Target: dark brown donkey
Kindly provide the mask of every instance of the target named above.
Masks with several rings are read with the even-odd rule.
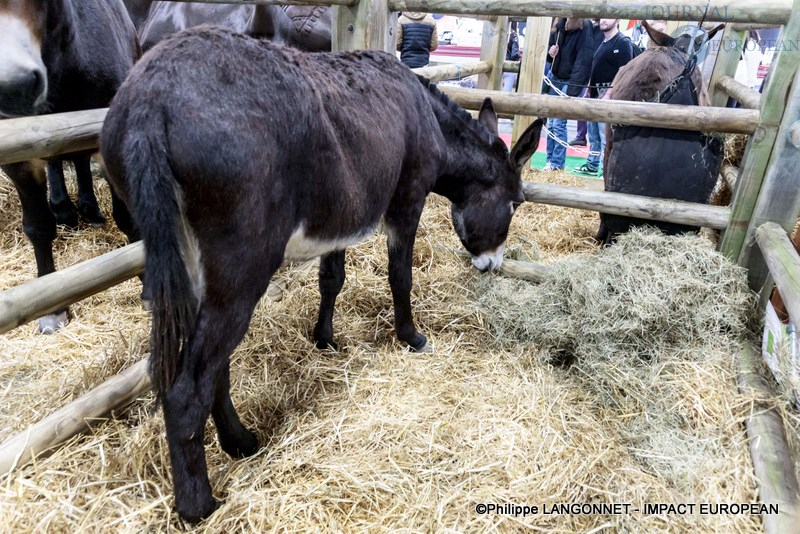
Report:
[[[254,308],[284,259],[322,256],[320,271],[321,306],[314,334],[318,347],[333,344],[332,317],[335,300],[344,282],[344,249],[370,236],[382,220],[388,236],[389,272],[398,338],[420,352],[431,348],[414,326],[410,302],[412,249],[425,198],[432,191],[452,201],[453,225],[478,269],[498,269],[512,215],[524,198],[519,171],[539,143],[540,120],[525,132],[510,154],[497,133],[497,119],[487,100],[476,122],[426,80],[417,77],[391,54],[374,51],[311,54],[212,27],[201,27],[167,38],[142,58],[114,99],[102,132],[101,149],[112,182],[125,198],[140,229],[147,251],[145,289],[153,298],[151,376],[164,410],[177,509],[182,517],[196,522],[217,508],[208,479],[204,450],[204,424],[212,415],[223,450],[235,457],[251,456],[259,449],[255,436],[242,425],[230,399],[229,356],[246,333]]]
[[[0,0],[0,119],[44,113],[54,113],[106,107],[132,66],[139,52],[134,29],[121,0]],[[79,206],[84,217],[98,223],[104,219],[97,209],[89,166],[90,151],[57,157],[47,161],[48,173],[52,181],[51,199],[56,217],[48,206],[46,178],[43,161],[31,161],[1,166],[16,187],[22,204],[24,232],[33,244],[39,276],[53,272],[55,268],[51,243],[56,236],[56,221],[73,225],[77,224],[77,213],[64,188],[62,165],[63,160],[74,160],[79,186]],[[61,309],[39,320],[39,331],[51,332],[67,321],[66,309]],[[115,217],[120,228],[130,231],[127,213],[122,203],[114,201]]]

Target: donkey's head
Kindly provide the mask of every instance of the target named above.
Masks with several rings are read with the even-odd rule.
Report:
[[[474,176],[465,186],[463,192],[452,205],[452,219],[455,230],[463,245],[472,255],[473,266],[482,271],[497,270],[502,262],[505,243],[512,216],[519,205],[525,200],[521,180],[521,171],[525,163],[535,151],[538,145],[543,121],[539,118],[524,132],[509,153],[498,135],[497,118],[490,99],[486,98],[480,111],[478,121],[494,135],[491,150],[492,157],[487,159],[482,166],[484,173],[480,176]]]
[[[0,0],[0,118],[12,116],[22,116],[34,114],[43,106],[47,97],[47,74],[42,58],[41,51],[46,29],[48,6],[52,0]]]

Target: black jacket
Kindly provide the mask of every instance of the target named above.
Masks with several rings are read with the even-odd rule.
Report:
[[[570,84],[566,91],[569,96],[579,96],[590,77],[592,62],[594,39],[594,34],[592,24],[588,19],[568,19],[560,19],[550,37],[550,46],[558,43],[559,49],[558,53],[552,61],[551,70],[554,76],[560,80],[565,80]]]
[[[590,96],[596,99],[599,95],[598,90],[596,86],[610,85],[620,68],[629,62],[635,56],[634,45],[628,37],[619,32],[607,42],[600,45],[594,54],[591,77],[590,78]]]

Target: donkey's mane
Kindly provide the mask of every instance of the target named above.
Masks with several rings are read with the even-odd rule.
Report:
[[[450,99],[449,97],[439,90],[435,83],[430,82],[430,80],[422,76],[416,75],[420,82],[426,87],[433,97],[444,105],[448,109],[459,119],[482,137],[490,142],[495,136],[482,124],[478,121],[474,119],[472,115]]]

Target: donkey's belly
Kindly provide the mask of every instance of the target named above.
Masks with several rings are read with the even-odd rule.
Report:
[[[343,249],[361,242],[372,234],[374,230],[373,228],[368,228],[355,234],[331,239],[323,239],[306,235],[305,228],[302,224],[292,234],[285,248],[284,258],[288,260],[304,260],[327,254],[334,251]]]

